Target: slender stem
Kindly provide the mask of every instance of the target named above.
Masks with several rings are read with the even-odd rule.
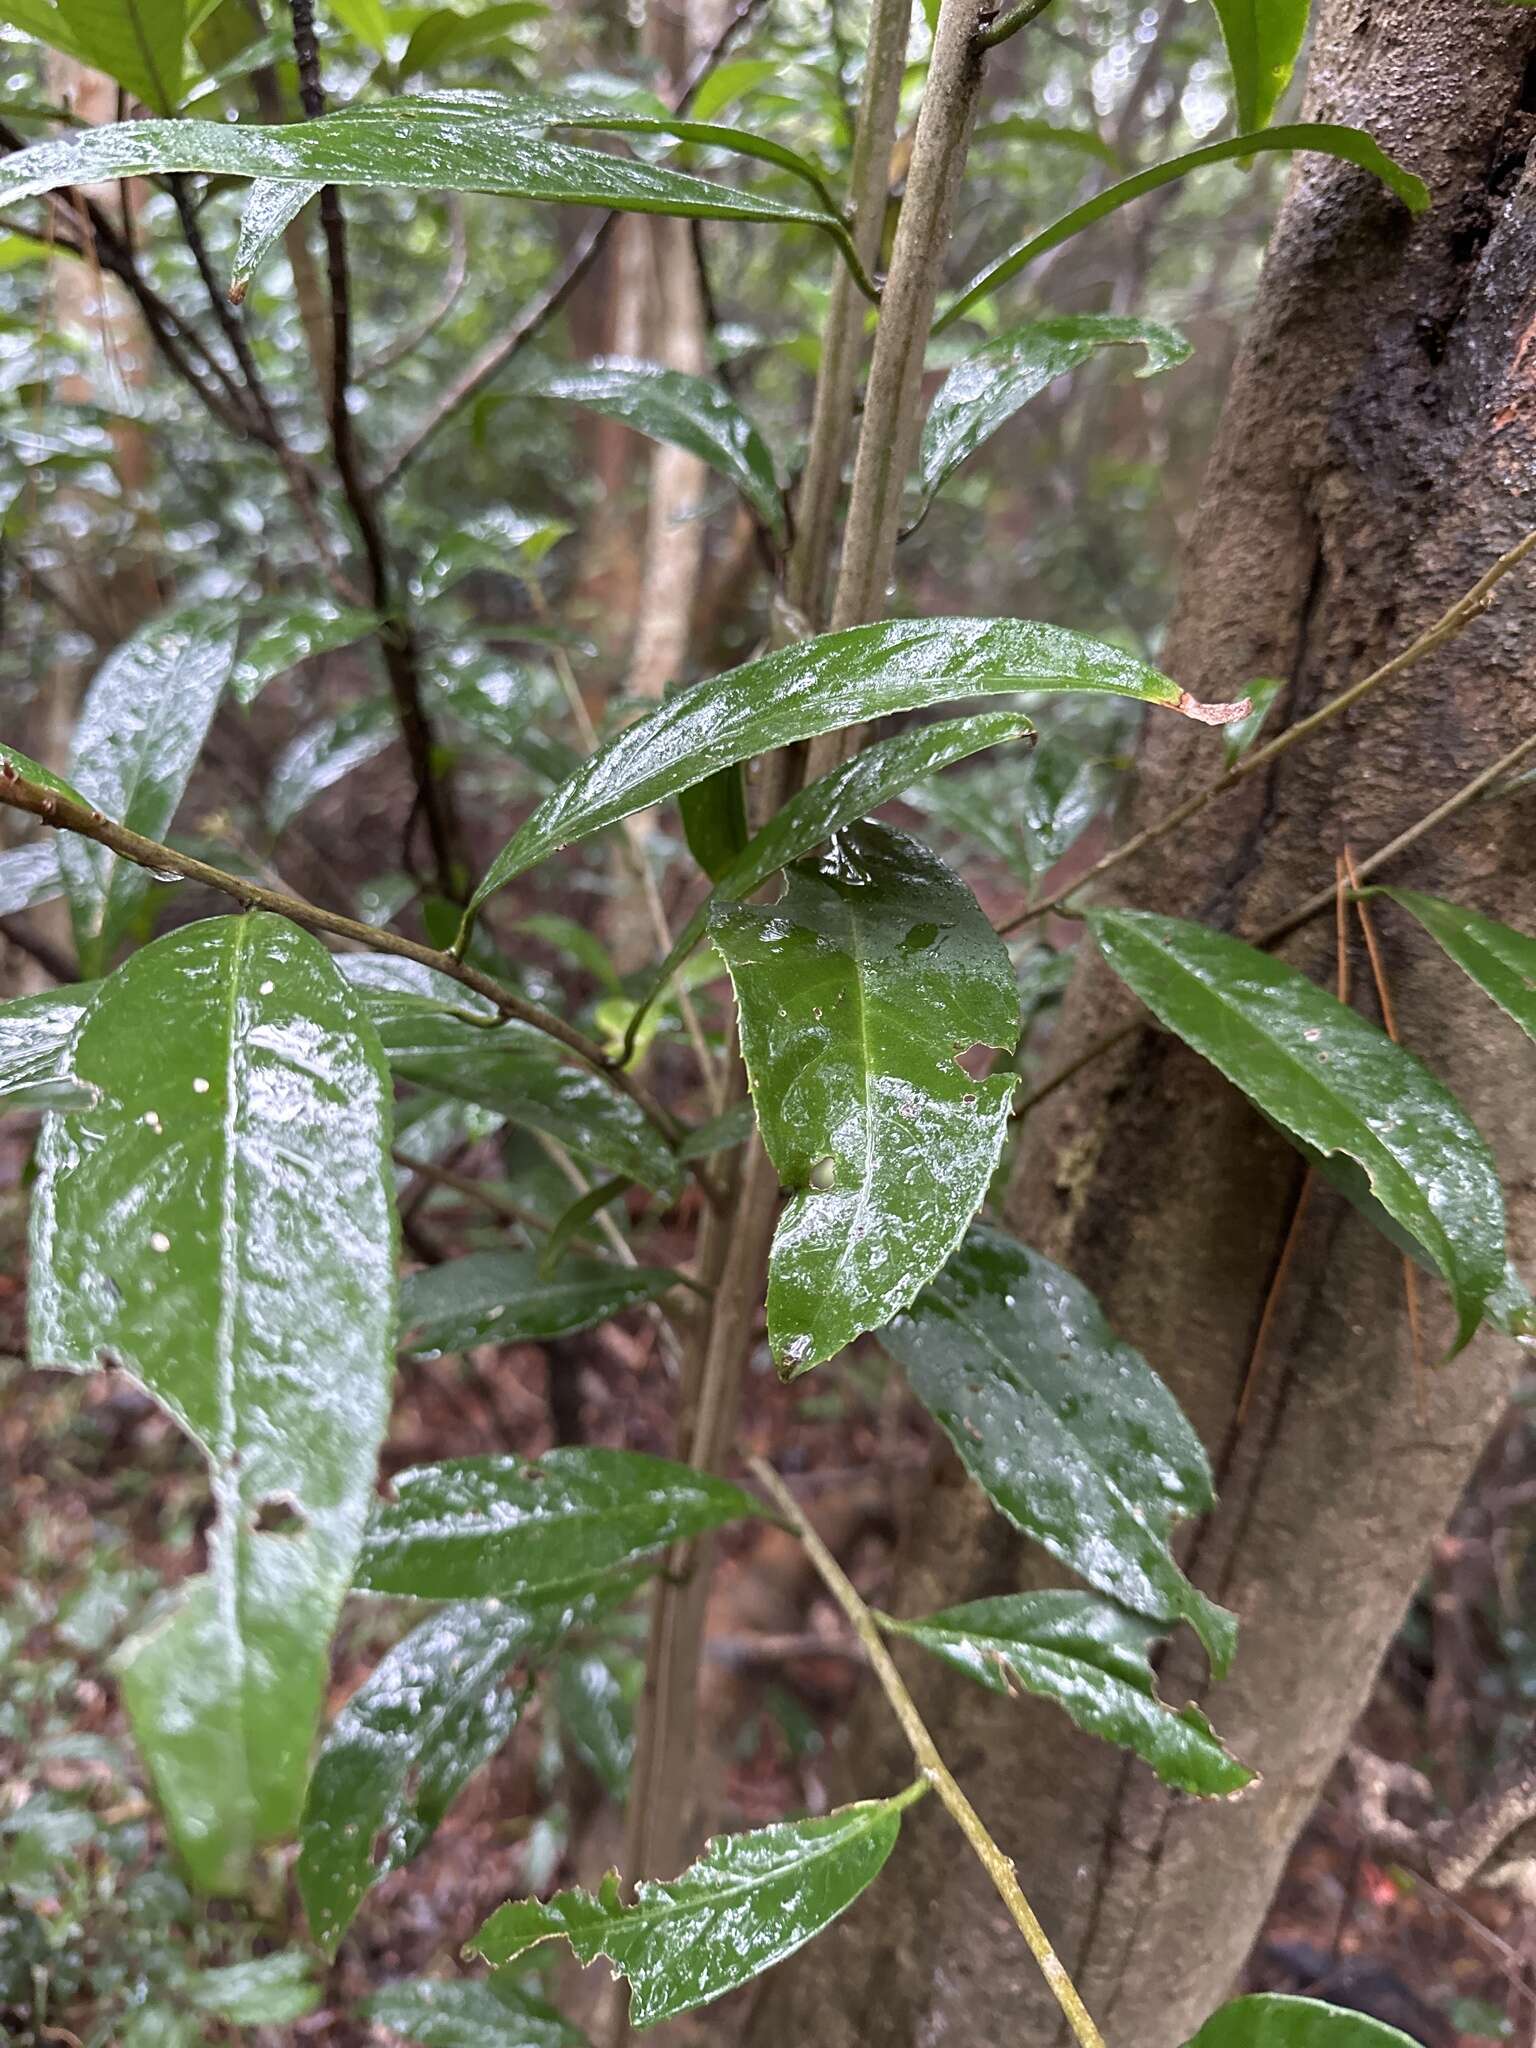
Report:
[[[324,186],[319,195],[319,212],[325,245],[332,318],[331,374],[326,410],[336,471],[364,548],[372,608],[381,616],[380,643],[397,719],[406,748],[421,814],[426,822],[439,893],[452,900],[463,899],[463,869],[457,850],[458,836],[450,792],[435,770],[433,733],[422,698],[419,649],[413,625],[396,601],[388,548],[375,492],[364,476],[350,409],[352,316],[345,219],[336,187]],[[313,0],[289,0],[302,103],[308,119],[321,118],[326,110],[315,30]]]
[[[1532,733],[1454,793],[1355,867],[1355,874],[1362,882],[1413,844],[1470,805],[1536,753],[1536,735]],[[1012,1115],[1022,1118],[1102,1056],[1132,1037],[1141,1027],[1139,1019],[1101,1036],[1017,1103]],[[1248,942],[1267,951],[1335,904],[1335,884],[1328,884]]]
[[[1051,0],[1019,0],[1019,4],[1008,9],[989,26],[983,29],[977,39],[981,48],[989,49],[1002,43],[1038,18],[1051,5]]]
[[[1285,752],[1456,637],[1488,608],[1498,584],[1536,549],[1535,528],[1498,559],[1446,612],[1398,654],[1253,752],[1240,758],[1231,768],[1108,853],[1072,883],[1036,903],[997,928],[1005,936],[1053,912],[1135,854],[1156,843],[1200,813],[1209,804],[1264,769]],[[1321,904],[1332,902],[1331,890],[1323,892]]]
[[[874,1616],[774,1469],[763,1458],[752,1458],[748,1468],[801,1540],[823,1581],[851,1624],[902,1728],[924,1780],[932,1786],[986,1872],[1023,1937],[1080,2048],[1105,2048],[1104,2040],[1018,1882],[1014,1864],[999,1847],[942,1758],[886,1646]]]
[[[682,1133],[677,1121],[634,1076],[611,1066],[602,1046],[562,1019],[446,951],[440,951],[379,927],[369,925],[217,868],[104,817],[85,804],[25,777],[0,753],[0,806],[26,812],[52,827],[77,833],[158,876],[200,883],[250,907],[268,911],[311,929],[351,941],[362,947],[419,962],[485,998],[504,1017],[526,1023],[551,1038],[633,1100],[670,1142]]]
[[[547,1234],[552,1226],[546,1219],[485,1182],[435,1162],[425,1160],[396,1146],[392,1153],[395,1163],[428,1184],[455,1192],[505,1221],[516,1224],[527,1231]]]

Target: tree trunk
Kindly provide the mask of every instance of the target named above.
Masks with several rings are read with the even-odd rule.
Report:
[[[1204,1805],[1160,1792],[1146,1768],[1076,1734],[1052,1708],[1007,1703],[920,1666],[913,1672],[943,1750],[1007,1851],[1113,2048],[1176,2048],[1232,1988],[1292,1846],[1364,1702],[1381,1656],[1507,1393],[1515,1347],[1487,1336],[1431,1381],[1417,1422],[1400,1256],[1336,1196],[1314,1193],[1283,1279],[1259,1382],[1241,1430],[1235,1409],[1301,1187],[1302,1163],[1215,1073],[1172,1040],[1146,1028],[1035,1113],[1009,1205],[1013,1227],[1094,1287],[1114,1324],[1165,1376],[1212,1451],[1222,1504],[1188,1549],[1194,1577],[1242,1617],[1235,1672],[1209,1694],[1212,1719],[1264,1781],[1239,1801]],[[1277,228],[1214,453],[1165,666],[1198,695],[1234,694],[1249,676],[1288,677],[1283,716],[1294,721],[1409,641],[1532,523],[1536,401],[1536,181],[1524,162],[1535,128],[1536,19],[1487,0],[1322,0],[1307,116],[1362,124],[1431,183],[1434,209],[1415,221],[1358,171],[1315,156],[1301,159]],[[1536,723],[1536,585],[1522,572],[1468,632],[1115,877],[1117,898],[1254,934],[1330,880],[1337,849],[1373,849],[1459,787]],[[796,1965],[769,1980],[748,2032],[752,2043],[1057,2042],[1057,2014],[985,1883],[929,1801],[873,1893]],[[1405,919],[1380,916],[1399,1025],[1465,1102],[1501,1158],[1517,1263],[1536,1235],[1536,1058],[1529,1043]],[[904,1613],[1047,1581],[1046,1571],[948,1465],[916,1510],[897,1587]],[[1536,866],[1536,794],[1469,809],[1398,861],[1388,877],[1528,924]],[[1180,721],[1151,719],[1134,823],[1155,817],[1211,771],[1209,746]],[[1062,1064],[1135,1008],[1095,961],[1082,964],[1052,1054]],[[852,1739],[849,1791],[882,1792],[910,1775],[910,1762],[873,1699]],[[1163,1686],[1176,1699],[1208,1690],[1194,1647],[1181,1637],[1166,1653]],[[1333,968],[1331,919],[1291,940],[1285,956],[1324,982]],[[1450,1320],[1426,1282],[1431,1355]],[[1356,999],[1370,1005],[1369,976],[1357,961]]]

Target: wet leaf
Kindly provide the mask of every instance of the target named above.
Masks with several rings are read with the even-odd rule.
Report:
[[[321,2003],[321,1987],[316,1980],[313,1958],[299,1951],[283,1951],[237,1964],[202,1971],[178,1988],[194,2007],[243,2027],[287,2025],[312,2011]]]
[[[1536,1040],[1536,938],[1464,907],[1410,890],[1385,887],[1368,889],[1364,894],[1385,896],[1413,915],[1458,966],[1530,1037]]]
[[[187,0],[57,0],[54,8],[64,39],[36,30],[46,41],[77,56],[89,66],[105,72],[156,113],[166,114],[175,107],[182,90],[185,41],[188,33]]]
[[[731,482],[768,530],[782,541],[785,537],[784,510],[769,450],[759,431],[721,385],[708,378],[625,357],[607,357],[574,367],[525,364],[499,385],[499,396],[555,399],[621,421],[646,437],[685,449]]]
[[[677,1275],[668,1269],[623,1265],[585,1257],[566,1257],[550,1277],[542,1277],[537,1254],[492,1250],[473,1252],[411,1275],[401,1290],[401,1326],[407,1337],[405,1349],[416,1352],[461,1351],[483,1343],[540,1342],[586,1329],[640,1303],[654,1300],[679,1283]]]
[[[368,2000],[365,2009],[372,2020],[422,2048],[583,2048],[584,2037],[543,2001],[509,1981],[510,1973],[495,1973],[486,1981],[429,1979],[406,1980],[385,1986]]]
[[[324,188],[319,182],[289,182],[267,177],[255,177],[251,183],[241,221],[228,290],[229,297],[237,304],[245,298],[250,282],[263,261],[289,227]]]
[[[1306,32],[1311,0],[1212,0],[1227,49],[1235,90],[1237,127],[1242,131],[1263,130],[1289,84]]]
[[[216,1512],[207,1573],[186,1583],[168,1613],[121,1653],[125,1701],[183,1858],[204,1890],[238,1890],[256,1844],[286,1833],[298,1816],[327,1669],[327,1644],[364,1527],[388,1405],[394,1338],[394,1203],[388,1156],[389,1080],[376,1040],[322,947],[294,926],[261,913],[194,923],[146,947],[98,989],[73,1041],[72,1070],[100,1096],[92,1107],[45,1124],[32,1228],[31,1349],[36,1362],[87,1370],[110,1357],[160,1401],[210,1459]]]
[[[235,628],[230,618],[210,623],[191,612],[150,621],[111,654],[95,674],[86,694],[74,732],[69,778],[83,800],[109,817],[152,839],[163,840],[182,797],[235,660]],[[70,900],[73,926],[83,973],[98,974],[109,962],[152,881],[146,871],[94,842],[66,833],[58,842],[59,862]]]
[[[0,915],[10,915],[56,899],[64,893],[56,843],[50,840],[38,840],[0,851]]]
[[[880,1336],[917,1395],[948,1435],[963,1464],[1009,1521],[1122,1605],[1162,1623],[1184,1618],[1196,1629],[1220,1676],[1231,1659],[1236,1622],[1189,1583],[1173,1558],[1168,1542],[1174,1521],[1206,1513],[1214,1499],[1205,1452],[1174,1399],[1143,1358],[1113,1332],[1093,1295],[1069,1273],[998,1230],[977,1225],[937,1279]]]
[[[567,1447],[531,1463],[514,1457],[473,1458],[420,1467],[395,1476],[395,1500],[377,1506],[364,1543],[356,1583],[367,1590],[432,1599],[515,1598],[587,1591],[602,1578],[666,1544],[760,1512],[757,1503],[731,1483],[639,1452]]]
[[[617,1873],[607,1875],[597,1896],[576,1889],[544,1902],[532,1899],[507,1903],[488,1920],[468,1946],[493,1963],[506,1963],[547,1939],[565,1938],[582,1965],[606,1955],[631,1987],[630,2023],[644,2028],[723,1995],[789,1956],[842,1913],[878,1874],[896,1841],[907,1795],[845,1807],[822,1818],[783,1823],[711,1841],[702,1860],[672,1881],[641,1880],[633,1905],[622,1901]]]
[[[717,880],[746,845],[749,835],[743,772],[737,763],[678,793],[678,809],[689,851],[710,880]],[[702,912],[698,918],[698,936],[703,932]]]
[[[1413,2048],[1411,2037],[1373,2019],[1311,1999],[1269,1994],[1244,1997],[1220,2009],[1200,2030],[1186,2048]]]
[[[69,1048],[80,1019],[97,986],[92,982],[16,998],[0,1004],[0,1104],[17,1107],[70,1107],[92,1102],[95,1092],[69,1079]]]
[[[792,866],[783,898],[771,907],[723,906],[713,918],[712,935],[731,972],[737,999],[742,1050],[763,1142],[791,1197],[775,1233],[768,1279],[768,1332],[776,1363],[786,1378],[807,1371],[906,1306],[954,1250],[985,1194],[1001,1150],[1017,1078],[1008,1069],[975,1081],[956,1057],[978,1043],[1011,1054],[1017,1035],[1018,1002],[1008,953],[964,884],[916,841],[866,823],[842,832],[822,859]]]
[[[469,1778],[504,1746],[527,1695],[507,1680],[512,1669],[543,1659],[571,1631],[629,1595],[634,1582],[620,1580],[600,1594],[521,1605],[496,1600],[455,1604],[435,1612],[391,1650],[345,1704],[327,1732],[311,1781],[303,1819],[297,1876],[310,1928],[327,1956],[334,1951],[369,1888],[420,1852]]]
[[[1252,708],[1247,716],[1228,726],[1223,733],[1223,758],[1225,767],[1230,768],[1250,749],[1258,738],[1286,684],[1284,679],[1270,677],[1256,679],[1248,685],[1247,694]]]
[[[398,734],[391,705],[385,700],[370,700],[352,705],[297,734],[275,760],[265,800],[266,825],[277,835],[311,801],[391,745]]]
[[[627,1794],[634,1749],[634,1719],[631,1694],[615,1666],[615,1651],[571,1652],[561,1658],[556,1672],[556,1705],[562,1737],[597,1776],[610,1798],[621,1806]],[[632,1655],[626,1660],[638,1690],[641,1667]]]
[[[1229,1795],[1251,1782],[1254,1775],[1231,1756],[1196,1706],[1175,1710],[1158,1699],[1147,1653],[1164,1628],[1090,1594],[1051,1591],[981,1600],[908,1622],[882,1618],[882,1627],[913,1640],[989,1690],[1012,1697],[1025,1690],[1055,1700],[1085,1732],[1135,1751],[1169,1785],[1202,1796]]]
[[[1431,202],[1424,181],[1385,154],[1373,138],[1362,130],[1328,123],[1303,123],[1264,129],[1208,144],[1139,172],[1098,193],[999,258],[971,281],[939,314],[932,331],[937,334],[1045,254],[1109,214],[1149,192],[1210,164],[1248,158],[1267,151],[1320,153],[1354,163],[1379,179],[1414,213],[1425,211]]]
[[[1093,911],[1086,920],[1107,962],[1161,1022],[1209,1060],[1275,1124],[1321,1155],[1341,1154],[1362,1169],[1381,1207],[1425,1250],[1449,1286],[1458,1315],[1457,1350],[1469,1341],[1505,1270],[1504,1204],[1497,1172],[1486,1145],[1456,1100],[1417,1058],[1299,972],[1232,937],[1186,922],[1141,912]]]
[[[465,56],[477,54],[501,39],[508,29],[546,16],[549,10],[542,0],[495,0],[469,15],[461,14],[452,7],[439,8],[420,19],[413,30],[397,72],[402,83],[421,72]]]
[[[272,606],[259,617],[255,630],[246,637],[232,674],[232,693],[239,704],[250,705],[269,682],[303,662],[344,648],[377,630],[378,620],[373,613],[324,601],[299,601]]]
[[[762,657],[681,693],[612,738],[543,802],[495,860],[472,900],[476,906],[512,878],[563,847],[756,754],[877,717],[971,697],[1031,691],[1104,691],[1161,704],[1209,722],[1224,723],[1229,707],[1200,707],[1170,679],[1108,644],[1053,626],[1010,620],[944,618],[885,622],[823,635]]]
[[[919,460],[919,481],[924,499],[931,497],[954,471],[982,446],[1005,422],[1056,379],[1091,358],[1101,347],[1138,345],[1146,349],[1146,362],[1136,373],[1143,377],[1177,366],[1191,355],[1191,345],[1173,329],[1137,319],[1106,315],[1058,316],[1030,322],[999,335],[951,370],[933,400],[923,430]]]

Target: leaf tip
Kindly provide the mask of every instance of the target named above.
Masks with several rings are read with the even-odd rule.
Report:
[[[1223,726],[1232,724],[1251,715],[1253,708],[1252,698],[1248,697],[1226,703],[1207,703],[1197,699],[1186,690],[1181,690],[1173,708],[1181,715],[1208,726]]]

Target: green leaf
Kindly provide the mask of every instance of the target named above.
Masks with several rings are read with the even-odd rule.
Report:
[[[64,893],[56,843],[48,840],[31,842],[0,851],[0,915],[8,915],[55,900]]]
[[[394,1337],[395,1214],[389,1157],[390,1087],[379,1045],[327,954],[313,939],[279,918],[252,913],[187,926],[143,949],[97,991],[73,1041],[72,1071],[100,1095],[92,1108],[45,1124],[32,1222],[31,1341],[35,1361],[84,1371],[111,1357],[169,1411],[209,1458],[216,1509],[207,1573],[186,1583],[173,1609],[123,1652],[123,1695],[183,1857],[203,1889],[239,1889],[255,1845],[286,1833],[298,1817],[328,1667],[327,1644],[363,1532],[388,1408]]]
[[[571,1447],[553,1451],[532,1463],[513,1457],[472,1458],[417,1468],[395,1476],[395,1501],[376,1507],[364,1544],[356,1582],[367,1590],[432,1599],[517,1598],[586,1591],[604,1577],[664,1545],[760,1512],[756,1501],[728,1482],[639,1452]]]
[[[1114,148],[1095,129],[1068,127],[1042,118],[1015,114],[977,124],[973,139],[978,146],[993,141],[1013,141],[1029,145],[1030,153],[1040,146],[1058,148],[1088,155],[1118,169],[1120,160]]]
[[[1011,417],[1055,380],[1108,346],[1141,345],[1148,358],[1136,375],[1146,377],[1184,362],[1193,351],[1183,336],[1169,328],[1142,320],[1103,315],[1056,317],[1033,321],[1001,334],[951,370],[932,402],[923,431],[919,461],[919,483],[926,500]]]
[[[290,182],[259,176],[252,181],[242,215],[228,290],[229,299],[237,305],[244,301],[255,272],[286,231],[325,187],[317,182]]]
[[[412,595],[424,606],[443,597],[469,574],[483,571],[523,577],[538,566],[551,548],[572,530],[564,521],[524,515],[503,504],[448,525],[419,563],[412,583]]]
[[[755,755],[867,720],[965,698],[1027,691],[1103,691],[1161,704],[1211,723],[1224,723],[1236,708],[1199,706],[1173,682],[1120,649],[1061,628],[1005,619],[946,618],[883,622],[828,634],[776,651],[680,693],[609,740],[541,804],[495,860],[472,900],[476,907],[508,881],[559,849]]]
[[[188,31],[186,0],[57,0],[57,15],[63,23],[74,50],[87,64],[109,75],[157,113],[169,114],[179,100],[182,87],[185,42]]]
[[[406,1980],[385,1986],[368,2000],[364,2009],[370,2019],[422,2048],[584,2048],[584,2037],[544,2002],[509,1981],[507,1973],[497,1973],[485,1981],[429,1979]]]
[[[1536,938],[1464,907],[1402,888],[1378,887],[1361,893],[1385,896],[1413,915],[1457,965],[1531,1038],[1536,1040]]]
[[[657,1299],[679,1281],[669,1269],[622,1265],[591,1258],[567,1257],[551,1277],[541,1277],[539,1258],[533,1253],[493,1250],[470,1253],[408,1276],[401,1294],[401,1323],[411,1352],[456,1352],[486,1343],[541,1342],[584,1330],[638,1304]]]
[[[705,122],[768,80],[781,78],[783,67],[779,60],[766,58],[740,58],[719,65],[702,80],[690,101],[689,112],[695,121]]]
[[[627,1795],[635,1743],[632,1698],[614,1664],[614,1652],[592,1651],[572,1652],[561,1658],[556,1671],[556,1704],[562,1736],[599,1779],[611,1799],[621,1805]],[[630,1655],[626,1661],[638,1684],[641,1670],[637,1659]]]
[[[205,1970],[177,1987],[193,2007],[244,2027],[285,2025],[305,2016],[321,2003],[321,1987],[315,1980],[313,1959],[300,1951],[283,1951],[241,1963]]]
[[[617,1872],[606,1876],[598,1895],[572,1889],[546,1902],[528,1900],[506,1903],[484,1924],[468,1947],[494,1963],[508,1962],[545,1940],[564,1937],[582,1965],[606,1955],[631,1987],[630,2024],[643,2028],[720,1997],[796,1951],[843,1912],[878,1874],[898,1838],[901,1812],[921,1787],[891,1800],[861,1802],[817,1819],[788,1822],[711,1841],[702,1860],[671,1882],[640,1881],[633,1905],[623,1902]]]
[[[537,1257],[536,1270],[540,1283],[554,1278],[571,1245],[577,1237],[590,1232],[593,1219],[604,1209],[628,1192],[630,1182],[617,1176],[593,1186],[576,1198],[560,1213]]]
[[[1310,0],[1213,0],[1228,53],[1234,81],[1237,125],[1242,132],[1264,129],[1289,83],[1306,34]]]
[[[96,673],[86,693],[74,732],[70,776],[82,799],[111,818],[152,839],[163,840],[179,804],[235,660],[235,630],[231,620],[210,621],[191,611],[154,619],[117,648]],[[151,882],[148,872],[95,843],[67,833],[59,839],[59,857],[83,973],[99,974],[108,964]]]
[[[740,765],[732,765],[679,793],[679,812],[688,848],[702,870],[715,881],[745,848],[749,835],[743,776]],[[704,927],[700,913],[695,941]]]
[[[715,888],[684,926],[637,1013],[636,1022],[658,998],[681,963],[703,936],[715,905],[747,899],[776,872],[927,777],[967,755],[1032,733],[1033,727],[1020,713],[994,712],[909,729],[863,749],[791,797],[738,854],[714,874]]]
[[[438,8],[422,18],[412,32],[398,69],[398,78],[403,83],[423,71],[466,56],[480,53],[499,40],[509,28],[547,16],[548,9],[543,0],[493,0],[493,4],[480,6],[476,12],[463,15],[451,7]]]
[[[1298,972],[1234,938],[1186,922],[1141,912],[1090,911],[1086,920],[1107,962],[1162,1023],[1210,1061],[1275,1124],[1321,1155],[1342,1154],[1363,1170],[1381,1207],[1426,1251],[1450,1288],[1458,1318],[1457,1351],[1470,1340],[1505,1270],[1504,1203],[1496,1168],[1485,1143],[1455,1099],[1418,1059]]]
[[[1091,1293],[1069,1273],[1001,1232],[979,1225],[914,1305],[881,1334],[881,1342],[903,1367],[914,1392],[945,1430],[962,1462],[1006,1518],[1120,1604],[1163,1623],[1185,1618],[1197,1631],[1219,1676],[1227,1668],[1235,1641],[1235,1621],[1190,1584],[1172,1557],[1168,1539],[1174,1520],[1205,1514],[1214,1500],[1204,1451],[1176,1402],[1142,1357],[1115,1334]]]
[[[764,1145],[791,1197],[775,1233],[768,1278],[768,1331],[775,1362],[785,1378],[807,1371],[904,1308],[951,1254],[984,1197],[1001,1152],[1017,1078],[1009,1068],[974,1081],[956,1057],[977,1043],[1011,1054],[1017,1037],[1018,998],[1008,953],[964,884],[924,847],[886,828],[867,823],[839,834],[822,860],[795,865],[779,904],[718,908],[711,933],[731,972],[738,1005],[742,1051]]]
[[[1201,1796],[1231,1795],[1252,1781],[1254,1775],[1231,1756],[1196,1706],[1175,1710],[1158,1699],[1147,1657],[1162,1628],[1094,1595],[1053,1591],[980,1600],[910,1622],[880,1618],[885,1629],[909,1638],[988,1689],[1008,1697],[1025,1690],[1055,1700],[1087,1733],[1135,1751],[1171,1786]]]
[[[469,1778],[500,1750],[517,1720],[527,1692],[507,1682],[510,1670],[547,1656],[566,1634],[630,1594],[632,1584],[621,1580],[597,1595],[518,1605],[495,1601],[456,1604],[437,1611],[390,1651],[336,1716],[317,1759],[303,1818],[297,1876],[310,1926],[323,1951],[331,1956],[369,1888],[418,1855]]]
[[[684,1161],[707,1157],[721,1151],[733,1150],[750,1136],[755,1124],[755,1117],[749,1098],[729,1106],[718,1116],[695,1127],[679,1144],[678,1157]]]
[[[265,801],[266,824],[275,836],[316,797],[389,747],[398,735],[391,704],[381,698],[356,703],[297,734],[282,751],[274,763]]]
[[[88,1105],[96,1100],[95,1088],[83,1087],[71,1078],[68,1055],[72,1039],[97,984],[87,983],[12,999],[0,1005],[0,1106],[68,1108]]]
[[[1205,165],[1249,157],[1268,151],[1312,151],[1351,162],[1379,178],[1412,212],[1426,211],[1431,199],[1424,181],[1386,155],[1370,135],[1351,127],[1322,123],[1303,123],[1271,128],[1208,144],[1137,173],[1100,192],[1039,233],[1017,245],[973,279],[935,320],[932,332],[937,334],[1044,254],[1130,202]]]
[[[1220,2009],[1200,2030],[1186,2048],[1413,2048],[1411,2037],[1368,2017],[1307,1998],[1267,1994],[1242,1998]]]
[[[564,402],[618,420],[650,438],[682,448],[728,479],[766,528],[781,542],[786,538],[784,510],[770,453],[759,431],[720,384],[708,378],[625,357],[607,357],[573,368],[526,363],[499,387],[504,398],[542,398]]]
[[[299,601],[271,607],[243,645],[232,675],[232,692],[238,704],[250,705],[269,682],[306,661],[341,649],[376,631],[380,622],[373,613],[324,601]]]
[[[490,1006],[432,970],[390,956],[357,954],[341,957],[342,970],[361,994],[394,1072],[403,1080],[495,1111],[514,1123],[546,1133],[611,1174],[622,1174],[671,1197],[681,1189],[678,1157],[635,1104],[592,1070],[561,1063],[549,1039],[534,1027],[510,1020],[498,1023]]]
[[[1249,714],[1225,728],[1223,734],[1223,766],[1230,769],[1255,743],[1279,697],[1287,686],[1283,678],[1258,678],[1248,685],[1247,694],[1251,707]]]

